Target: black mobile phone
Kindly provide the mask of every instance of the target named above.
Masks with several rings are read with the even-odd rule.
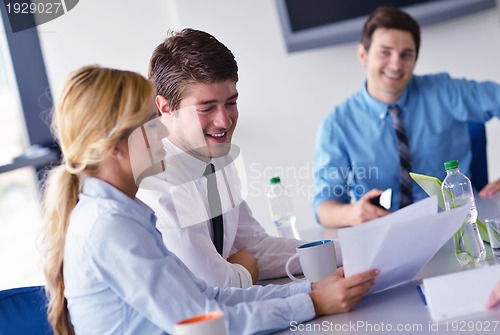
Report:
[[[370,202],[374,205],[382,208],[388,210],[390,209],[392,201],[392,190],[390,187],[381,193],[381,195],[371,199]]]

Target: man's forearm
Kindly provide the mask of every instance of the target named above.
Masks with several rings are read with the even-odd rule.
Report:
[[[339,228],[353,225],[352,209],[352,205],[338,202],[333,200],[326,200],[319,205],[317,211],[317,215],[320,223],[327,227],[335,228]]]

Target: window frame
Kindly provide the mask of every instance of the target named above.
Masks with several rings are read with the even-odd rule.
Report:
[[[36,168],[39,180],[43,180],[43,170],[60,157],[60,150],[51,133],[49,124],[50,112],[53,107],[52,97],[37,28],[35,27],[14,33],[11,28],[5,6],[0,5],[0,9],[8,46],[21,105],[21,111],[23,115],[28,139],[30,146],[25,154],[15,158],[12,164],[0,166],[0,173],[6,172],[27,166],[32,166]],[[25,13],[31,15],[34,21],[33,13]],[[31,150],[37,148],[35,152]]]

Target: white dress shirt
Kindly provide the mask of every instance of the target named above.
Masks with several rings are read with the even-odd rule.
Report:
[[[167,138],[163,142],[166,153],[166,171],[162,174],[146,178],[140,186],[138,197],[154,210],[158,218],[157,227],[163,235],[163,240],[168,249],[177,255],[195,275],[205,280],[208,285],[222,287],[237,287],[246,288],[252,286],[252,279],[248,270],[241,265],[229,263],[227,258],[241,249],[247,249],[257,260],[259,271],[259,279],[273,278],[286,276],[285,263],[296,252],[295,248],[306,241],[271,237],[254,218],[248,205],[244,200],[247,182],[240,181],[240,176],[245,177],[242,157],[238,147],[233,145],[228,155],[214,159],[210,162],[215,165],[217,182],[222,205],[224,226],[224,243],[222,256],[218,254],[212,241],[213,234],[208,210],[207,191],[207,181],[203,174],[207,164],[184,152],[171,143]],[[300,273],[300,265],[295,261],[290,268],[295,273]]]
[[[156,217],[150,208],[137,199],[133,200],[112,186],[98,179],[86,178],[77,204],[71,216],[65,243],[63,271],[66,297],[71,320],[77,334],[146,334],[151,335],[173,333],[173,325],[180,320],[206,312],[220,310],[224,312],[226,327],[229,334],[265,334],[289,327],[291,321],[302,322],[314,318],[314,308],[309,295],[310,283],[280,286],[270,285],[265,287],[257,286],[244,290],[233,288],[222,289],[210,287],[193,275],[176,256],[165,248],[160,234],[155,227]]]

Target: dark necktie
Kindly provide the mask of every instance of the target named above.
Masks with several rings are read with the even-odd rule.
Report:
[[[223,248],[223,239],[224,233],[222,212],[221,205],[220,196],[217,187],[217,183],[216,179],[215,168],[213,164],[208,164],[205,171],[203,175],[207,178],[207,190],[211,221],[213,230],[213,242],[215,246],[218,253],[222,256]]]
[[[400,209],[412,203],[412,181],[409,173],[411,169],[411,161],[407,138],[404,126],[399,117],[400,110],[398,106],[389,107],[388,112],[391,116],[393,120],[393,127],[396,133],[398,150],[400,159]]]

